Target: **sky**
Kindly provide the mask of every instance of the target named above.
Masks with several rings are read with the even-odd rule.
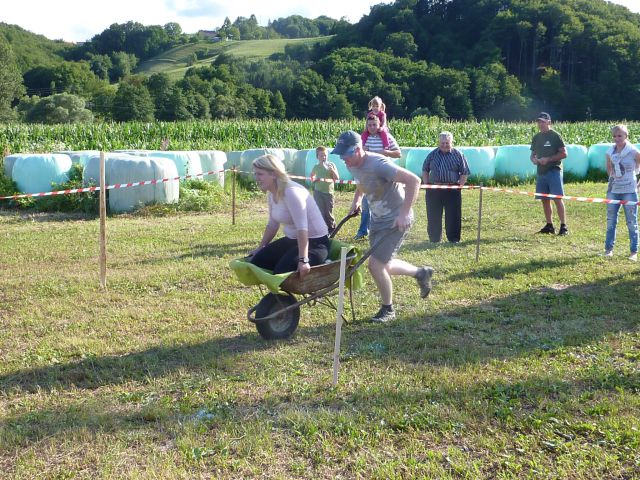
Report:
[[[362,16],[368,14],[372,5],[393,2],[380,0],[280,0],[266,1],[244,0],[105,0],[96,2],[91,0],[4,0],[0,15],[0,22],[17,25],[34,33],[43,35],[48,38],[77,42],[85,41],[107,29],[111,24],[135,21],[147,26],[177,22],[185,33],[194,33],[200,30],[213,30],[222,25],[226,16],[233,22],[239,16],[248,17],[254,13],[260,25],[266,25],[268,21],[295,14],[310,18],[325,15],[335,19],[344,18],[353,23],[359,21]],[[635,12],[640,12],[640,0],[617,0],[613,2],[623,5]]]

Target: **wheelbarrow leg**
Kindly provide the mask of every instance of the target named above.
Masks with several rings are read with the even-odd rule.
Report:
[[[352,322],[355,323],[355,313],[353,297],[353,289],[351,288],[349,288],[349,292],[350,304],[352,316]]]

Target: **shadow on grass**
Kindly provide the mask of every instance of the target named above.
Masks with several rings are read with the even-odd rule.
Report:
[[[464,239],[457,243],[448,242],[445,237],[441,242],[436,243],[425,240],[418,242],[405,243],[402,247],[402,251],[437,251],[441,249],[463,249],[464,247],[475,246],[477,242],[476,239]],[[506,238],[502,239],[487,239],[481,238],[480,246],[481,250],[481,257],[482,255],[482,250],[483,246],[498,244],[508,244],[514,241]],[[417,236],[412,232],[411,235],[413,239]]]
[[[108,385],[114,385],[128,382],[160,377],[179,369],[187,369],[200,370],[204,368],[216,368],[217,361],[227,356],[240,355],[244,353],[272,348],[273,343],[264,341],[256,334],[245,334],[234,337],[211,340],[203,343],[174,346],[158,346],[139,352],[114,356],[90,357],[77,362],[71,362],[25,370],[21,372],[0,377],[0,390],[7,392],[12,389],[34,392],[40,389],[65,389],[72,388],[93,389]]]
[[[640,303],[636,301],[640,287],[640,277],[631,275],[625,278],[611,277],[592,283],[567,287],[559,285],[492,299],[472,305],[453,308],[431,316],[405,318],[400,311],[397,321],[384,325],[374,325],[363,319],[344,327],[352,348],[347,357],[381,355],[410,362],[420,362],[456,364],[508,358],[563,346],[583,344],[615,332],[636,330],[640,323]],[[93,389],[106,385],[159,377],[178,369],[200,369],[206,366],[215,368],[217,360],[249,352],[273,348],[277,343],[264,340],[256,333],[215,339],[199,344],[155,347],[128,355],[93,357],[78,361],[39,367],[0,377],[0,389],[6,392],[15,388],[30,391],[76,387]],[[334,325],[330,324],[311,327],[300,326],[296,335],[328,338],[333,337]],[[538,262],[530,262],[521,268],[534,269]],[[368,341],[373,341],[379,348],[370,349]],[[495,273],[479,273],[494,277]]]
[[[210,243],[206,244],[203,243],[192,245],[189,252],[175,258],[177,259],[189,258],[196,257],[211,257],[216,258],[231,257],[233,258],[246,256],[249,252],[251,250],[255,248],[259,242],[253,239],[248,239],[243,242],[238,242],[231,244],[226,243],[218,245]]]
[[[358,361],[383,363],[388,362],[456,366],[522,357],[565,347],[585,345],[619,332],[636,331],[640,323],[640,304],[636,301],[640,287],[640,277],[631,276],[623,278],[613,277],[578,286],[539,289],[495,299],[470,306],[456,307],[433,316],[406,318],[401,315],[393,324],[375,325],[359,320],[344,327],[343,363]],[[216,372],[222,376],[237,377],[237,371],[228,372],[229,359],[248,353],[286,346],[287,342],[270,342],[262,340],[256,332],[194,344],[156,347],[126,355],[89,358],[80,361],[34,368],[0,377],[0,390],[11,395],[12,390],[32,392],[72,389],[92,389],[129,382],[143,382],[177,372]],[[153,415],[144,412],[116,420],[108,420],[109,412],[93,411],[100,408],[92,405],[78,408],[36,411],[5,418],[0,425],[6,431],[19,431],[18,442],[77,428],[129,428],[155,420]],[[545,398],[551,399],[558,391],[595,388],[614,389],[622,383],[639,389],[638,374],[604,372],[601,380],[592,376],[566,385],[553,378],[544,381],[558,384],[545,387],[541,380],[488,384],[474,384],[469,390],[477,389],[480,398],[489,397],[490,401],[518,396],[534,405]],[[300,328],[297,335],[318,339],[333,338],[334,324],[329,323],[318,326]],[[365,395],[371,406],[388,398],[375,399],[384,392],[369,391]],[[429,387],[440,395],[455,399],[455,392],[444,392],[447,386]],[[293,402],[289,395],[282,402]],[[292,342],[291,349],[302,348]],[[236,414],[241,415],[242,409],[238,406]]]
[[[0,207],[0,216],[2,217],[19,219],[21,221],[29,221],[38,223],[49,222],[61,222],[85,220],[88,221],[99,219],[99,215],[95,213],[69,212],[41,212],[30,210],[6,209]]]
[[[557,259],[536,258],[522,263],[512,263],[507,265],[497,264],[491,265],[484,268],[476,268],[466,272],[451,275],[447,278],[452,281],[464,280],[470,278],[483,278],[502,279],[511,274],[531,274],[542,269],[569,268],[584,261],[584,259],[577,257]]]

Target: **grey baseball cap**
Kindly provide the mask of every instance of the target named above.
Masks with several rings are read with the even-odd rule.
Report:
[[[360,134],[352,130],[348,130],[350,131],[343,132],[338,138],[335,146],[331,152],[331,154],[342,155],[351,148],[362,143]]]

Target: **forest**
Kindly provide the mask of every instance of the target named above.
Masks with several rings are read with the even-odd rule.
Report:
[[[0,59],[6,67],[0,74],[0,121],[51,123],[101,121],[187,121],[193,119],[256,118],[295,119],[338,119],[364,116],[368,99],[377,94],[383,98],[390,118],[412,118],[419,115],[462,120],[475,119],[523,120],[542,109],[550,111],[555,118],[569,121],[586,120],[639,119],[640,111],[640,15],[603,0],[397,0],[391,4],[377,4],[355,24],[326,17],[308,19],[298,16],[277,19],[262,27],[253,16],[228,19],[213,32],[221,42],[283,38],[326,37],[327,41],[287,46],[284,51],[261,58],[243,58],[223,53],[211,55],[207,46],[195,51],[183,78],[176,79],[162,71],[149,74],[137,73],[139,64],[180,45],[212,43],[200,34],[185,34],[177,23],[148,27],[136,22],[114,24],[84,44],[66,44],[26,32],[18,27],[0,23]]]

